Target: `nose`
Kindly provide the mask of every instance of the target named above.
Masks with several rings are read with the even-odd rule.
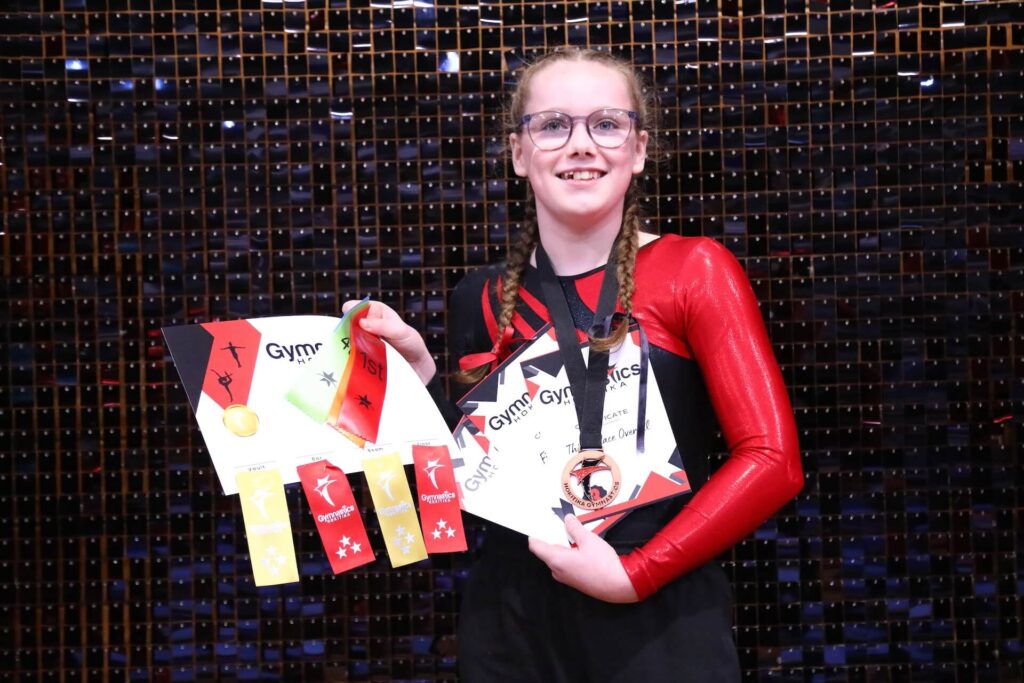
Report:
[[[587,129],[587,121],[585,117],[573,118],[569,139],[567,143],[570,154],[576,154],[593,153],[594,142]]]

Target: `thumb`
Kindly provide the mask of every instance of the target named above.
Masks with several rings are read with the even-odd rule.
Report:
[[[579,547],[589,542],[593,535],[578,519],[575,515],[570,514],[565,516],[564,520],[566,530],[573,544]]]
[[[547,564],[553,557],[552,549],[554,546],[538,538],[532,536],[528,538],[528,546],[530,551],[537,557]]]

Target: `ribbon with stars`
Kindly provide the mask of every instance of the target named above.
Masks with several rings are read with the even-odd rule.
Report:
[[[369,305],[357,306],[351,317],[351,373],[344,387],[344,394],[336,420],[333,425],[362,447],[367,442],[376,443],[378,436],[378,431],[387,384],[386,344],[377,336],[363,331],[359,322],[368,313]]]
[[[465,551],[467,547],[461,515],[460,501],[449,452],[447,446],[431,446],[413,445],[413,457],[419,503],[420,518],[427,552],[432,553]]]
[[[299,577],[283,483],[279,470],[269,469],[257,471],[238,471],[235,476],[241,504],[255,582],[258,587],[299,581]]]
[[[415,507],[399,454],[393,453],[369,457],[363,460],[363,467],[387,551],[393,567],[400,567],[426,558],[427,554],[417,518]]]
[[[375,558],[349,482],[344,472],[325,460],[299,465],[297,472],[334,574],[338,574],[370,562]]]

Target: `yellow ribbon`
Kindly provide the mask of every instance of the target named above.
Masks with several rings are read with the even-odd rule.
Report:
[[[270,469],[259,471],[240,471],[235,474],[240,498],[255,582],[258,587],[299,581],[299,577],[283,483],[279,470]]]
[[[400,567],[426,558],[427,554],[408,482],[398,453],[368,457],[362,462],[381,531],[384,537],[386,548],[393,567]]]

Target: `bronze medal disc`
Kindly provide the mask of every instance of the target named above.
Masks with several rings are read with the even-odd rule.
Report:
[[[242,437],[246,437],[254,435],[258,431],[259,425],[259,419],[256,413],[246,405],[240,404],[232,404],[226,408],[222,417],[223,424],[228,431],[237,436]]]
[[[592,510],[605,507],[614,501],[621,489],[621,475],[618,465],[609,455],[599,450],[583,450],[574,455],[567,463],[563,471],[561,486],[563,495],[577,508]]]

